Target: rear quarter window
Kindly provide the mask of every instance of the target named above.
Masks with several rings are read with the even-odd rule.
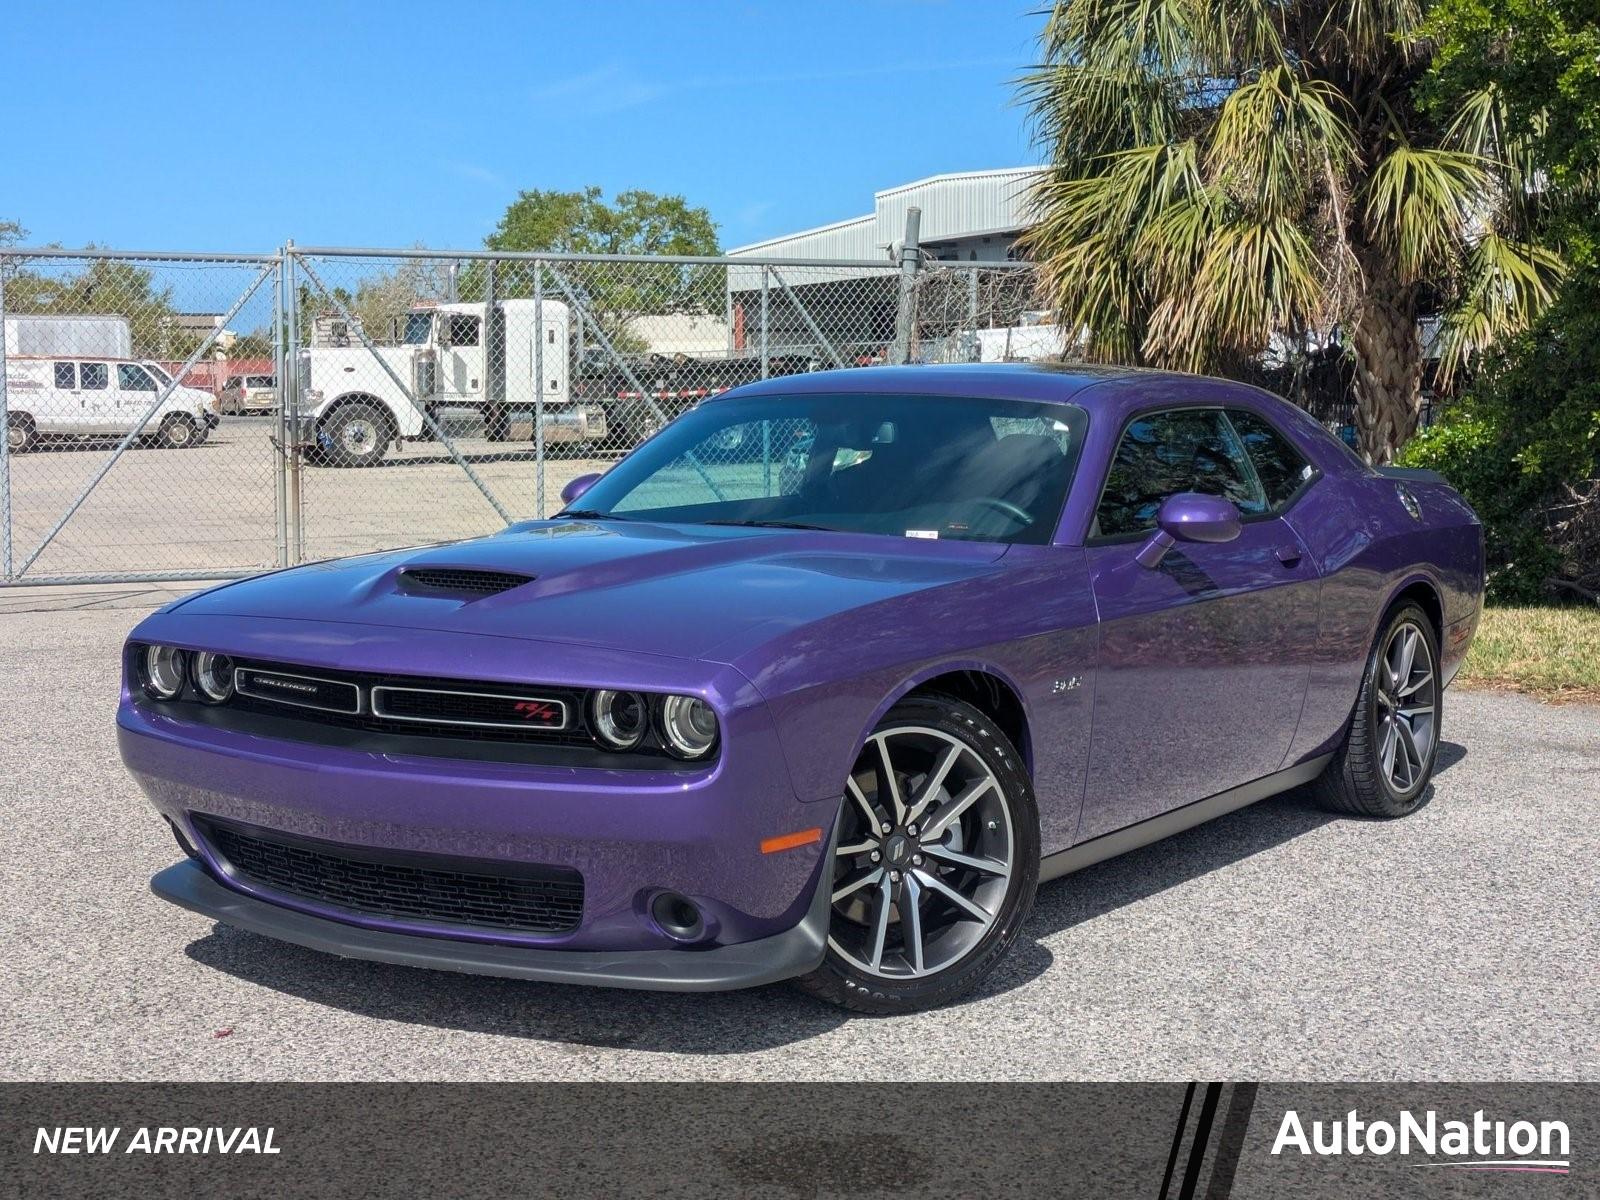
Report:
[[[1248,410],[1229,409],[1228,417],[1243,444],[1263,489],[1269,509],[1276,511],[1285,507],[1315,474],[1314,467],[1267,420]]]

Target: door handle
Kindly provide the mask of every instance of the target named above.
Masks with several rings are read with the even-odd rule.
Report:
[[[1300,562],[1303,556],[1299,546],[1292,544],[1286,544],[1277,548],[1274,555],[1283,566],[1292,568]]]

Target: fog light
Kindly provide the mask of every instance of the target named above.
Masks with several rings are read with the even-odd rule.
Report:
[[[185,677],[186,653],[182,650],[171,646],[151,645],[146,648],[143,658],[143,683],[147,692],[156,699],[169,700],[178,696],[182,689]]]
[[[205,698],[214,703],[226,702],[233,694],[233,682],[234,664],[229,656],[202,651],[195,656],[193,675],[196,686]]]
[[[591,717],[595,733],[604,744],[615,749],[624,750],[637,746],[644,736],[648,722],[647,708],[643,697],[635,693],[601,689],[594,694],[591,709]]]
[[[664,892],[657,895],[651,905],[651,915],[658,927],[674,940],[689,942],[697,940],[703,936],[705,931],[704,920],[696,906],[685,896],[672,892]]]
[[[672,753],[685,758],[699,758],[709,752],[717,739],[718,723],[714,711],[701,698],[683,695],[669,695],[662,705],[661,727],[664,740]]]

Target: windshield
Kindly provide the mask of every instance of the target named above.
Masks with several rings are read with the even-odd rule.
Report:
[[[432,321],[434,315],[432,311],[414,311],[407,314],[401,343],[409,345],[422,345],[429,343]]]
[[[150,362],[146,362],[142,365],[164,385],[172,383],[171,377],[162,367]]]
[[[595,516],[677,523],[797,526],[899,537],[1040,544],[1052,539],[1070,483],[1087,417],[1074,406],[960,397],[851,394],[774,397],[708,403],[687,414],[600,479],[575,505],[575,510]]]

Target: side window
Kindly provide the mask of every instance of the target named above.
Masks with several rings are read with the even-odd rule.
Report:
[[[452,345],[458,347],[475,346],[479,345],[480,329],[480,321],[478,317],[467,314],[449,314],[450,325],[449,336]]]
[[[108,387],[109,375],[108,364],[101,362],[83,362],[79,364],[80,387],[85,390],[103,390]]]
[[[119,389],[125,391],[157,391],[154,380],[141,367],[131,364],[118,364],[117,368]]]
[[[1168,496],[1181,492],[1195,492],[1226,497],[1246,515],[1268,511],[1266,500],[1241,443],[1219,409],[1181,409],[1145,415],[1132,421],[1122,436],[1109,471],[1091,535],[1109,537],[1153,529],[1159,507]]]
[[[1299,489],[1314,473],[1313,469],[1285,438],[1264,419],[1250,411],[1229,409],[1228,417],[1244,446],[1271,509],[1275,511],[1286,505]]]
[[[75,364],[70,362],[57,362],[53,364],[54,370],[54,386],[59,389],[72,390],[76,389],[76,373]]]

